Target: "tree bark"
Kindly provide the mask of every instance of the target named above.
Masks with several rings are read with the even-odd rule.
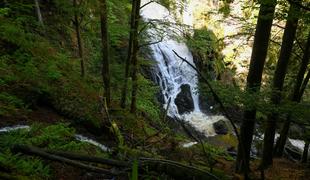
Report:
[[[102,49],[102,69],[101,71],[103,80],[104,90],[105,90],[104,95],[106,99],[107,105],[109,108],[110,106],[111,99],[110,90],[110,71],[109,64],[110,66],[109,59],[109,51],[108,32],[108,22],[107,13],[108,15],[107,6],[107,1],[105,0],[100,0],[100,13],[101,25],[101,29]]]
[[[80,27],[80,22],[78,18],[77,1],[78,0],[73,0],[74,12],[74,23],[76,34],[77,39],[78,43],[78,49],[80,61],[81,75],[81,77],[84,77],[85,73],[84,63],[84,59],[83,44],[81,36]]]
[[[44,26],[43,20],[40,8],[39,1],[40,0],[34,0],[35,2],[35,7],[38,20],[40,25],[43,26]]]
[[[302,161],[300,162],[304,163],[307,163],[308,158],[308,154],[310,142],[308,141],[306,141],[304,148],[303,154],[302,157]]]
[[[307,66],[309,62],[310,54],[310,34],[309,32],[307,42],[302,60],[296,79],[296,81],[293,92],[291,97],[291,101],[299,103],[304,92],[304,88],[301,92],[301,86],[306,87],[307,84],[309,80],[305,79],[304,83],[303,84],[303,80],[306,70],[307,70]],[[291,114],[288,114],[286,120],[284,123],[280,133],[280,136],[276,144],[275,152],[275,156],[280,157],[283,155],[285,145],[287,140],[289,129],[291,122]]]
[[[136,6],[137,1],[136,0],[132,0],[131,20],[130,25],[130,32],[129,36],[128,49],[126,61],[125,70],[124,84],[123,85],[121,98],[120,105],[123,108],[125,108],[126,104],[127,93],[128,87],[129,75],[130,69],[130,65],[132,60],[132,56],[133,50],[132,52],[133,40],[135,24],[135,18],[136,10],[137,4]]]
[[[138,74],[138,53],[139,49],[138,32],[140,16],[140,8],[141,0],[136,0],[136,6],[135,11],[136,9],[135,16],[135,22],[133,36],[133,46],[132,65],[132,88],[131,107],[131,113],[135,113],[137,108],[136,105],[137,98],[138,84],[138,78],[137,80]]]
[[[262,1],[259,12],[254,41],[251,58],[249,73],[247,79],[247,86],[246,91],[253,94],[259,92],[260,89],[263,70],[268,49],[271,28],[276,4],[276,0],[272,0],[270,1]],[[255,122],[256,112],[256,108],[249,110],[245,110],[243,119],[240,131],[240,136],[242,143],[242,145],[239,141],[238,149],[238,153],[236,165],[236,172],[241,173],[242,171],[245,175],[245,178],[249,178],[247,177],[249,170],[250,152]]]
[[[277,64],[274,76],[272,88],[271,102],[276,106],[280,104],[282,91],[290,57],[293,47],[296,32],[298,23],[298,19],[296,15],[300,9],[293,4],[290,7],[285,28],[281,47],[280,54]],[[278,112],[274,111],[268,115],[268,119],[266,123],[266,127],[265,129],[264,136],[263,155],[261,164],[263,168],[266,168],[272,164],[273,156],[273,150],[275,134],[276,129],[276,125],[278,118]],[[297,0],[299,2],[301,1]]]

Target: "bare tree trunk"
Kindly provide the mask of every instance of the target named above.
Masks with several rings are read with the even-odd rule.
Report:
[[[300,102],[302,96],[304,92],[304,88],[303,90],[301,90],[301,86],[305,87],[307,84],[309,80],[305,79],[304,84],[303,81],[304,75],[307,69],[307,66],[309,62],[310,54],[310,34],[309,32],[308,37],[307,43],[305,49],[305,50],[300,67],[300,68],[297,75],[296,82],[292,95],[291,100],[294,102]],[[291,117],[290,113],[287,117],[286,121],[285,121],[281,130],[280,136],[276,144],[275,154],[276,156],[281,157],[283,154],[284,149],[287,139],[290,125],[291,121]]]
[[[34,0],[35,2],[35,6],[36,12],[38,19],[40,25],[43,26],[44,26],[43,20],[40,8],[39,1],[40,0]]]
[[[247,79],[247,86],[246,90],[250,93],[257,93],[260,89],[263,70],[267,54],[270,35],[271,28],[275,9],[276,4],[276,0],[269,1],[262,1],[258,17],[258,21],[256,27],[255,37],[253,47],[251,59],[249,73]],[[241,173],[242,171],[245,175],[246,180],[249,170],[250,153],[255,122],[256,114],[256,110],[255,108],[251,110],[245,110],[240,132],[240,137],[243,144],[239,143],[238,148],[238,153],[236,165],[236,172]]]
[[[80,61],[81,73],[81,77],[84,77],[85,73],[84,63],[84,59],[83,44],[81,36],[80,27],[80,22],[78,18],[77,5],[77,0],[73,0],[74,12],[74,22],[76,33],[78,44],[78,48]]]
[[[136,10],[137,4],[136,6],[137,1],[136,0],[132,0],[131,20],[130,25],[130,32],[128,46],[127,58],[126,59],[124,83],[123,85],[121,98],[120,105],[123,108],[125,108],[126,104],[127,93],[129,76],[130,69],[130,65],[132,60],[132,56],[133,50],[132,52],[133,40],[135,24],[135,18]]]
[[[106,99],[107,105],[109,108],[110,106],[111,99],[110,94],[110,80],[109,55],[109,51],[108,32],[108,27],[107,8],[107,4],[106,0],[100,0],[100,10],[101,28],[102,48],[102,74],[104,86],[105,93],[104,95]]]
[[[141,0],[137,0],[136,4],[135,21],[133,40],[133,52],[132,61],[133,59],[132,66],[133,66],[132,73],[132,91],[131,108],[131,112],[134,113],[136,112],[136,106],[138,86],[137,78],[138,74],[138,53],[139,49],[138,32],[140,16],[140,8]]]
[[[293,4],[290,7],[284,32],[281,48],[279,59],[276,68],[274,76],[273,83],[271,99],[272,104],[276,105],[276,106],[280,104],[281,100],[281,94],[283,89],[284,81],[286,74],[289,61],[293,47],[294,40],[297,28],[298,23],[298,19],[296,15],[299,10],[300,9]],[[276,127],[276,123],[278,119],[278,113],[274,112],[268,115],[268,121],[266,122],[266,126],[264,136],[263,156],[261,165],[265,168],[272,164],[273,156],[273,150],[274,142]],[[295,2],[301,2],[299,0]]]
[[[309,144],[310,146],[309,142],[310,143],[309,141],[306,141],[305,144],[303,153],[302,157],[302,161],[300,162],[305,163],[307,163],[308,158]]]

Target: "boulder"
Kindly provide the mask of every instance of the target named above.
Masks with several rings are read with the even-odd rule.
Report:
[[[190,86],[188,84],[184,84],[182,85],[181,86],[181,91],[177,96],[175,100],[175,103],[178,109],[179,114],[182,114],[192,112],[194,109],[194,104],[191,92]]]
[[[224,120],[220,120],[213,124],[214,129],[217,134],[219,134],[223,135],[227,134],[229,130],[227,125],[225,121]]]

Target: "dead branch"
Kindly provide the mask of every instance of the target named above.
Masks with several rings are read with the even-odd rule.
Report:
[[[48,153],[39,148],[33,147],[34,146],[18,145],[14,145],[12,149],[13,152],[20,152],[25,154],[39,156],[50,160],[68,164],[69,165],[93,172],[110,175],[118,175],[121,173],[115,172],[113,170],[109,170],[89,165],[76,161],[69,159],[56,155]]]
[[[162,42],[164,38],[162,36],[161,39],[157,41],[153,42],[145,43],[146,44],[142,44],[138,47],[140,48],[144,46],[148,46]]]

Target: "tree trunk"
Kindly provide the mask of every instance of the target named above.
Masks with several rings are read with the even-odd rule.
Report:
[[[135,21],[133,37],[133,46],[132,65],[133,66],[132,73],[132,90],[131,109],[131,113],[135,113],[136,111],[136,106],[138,86],[137,78],[138,74],[138,56],[139,46],[138,35],[138,31],[140,16],[140,6],[141,0],[137,0],[136,2],[136,6],[135,11],[136,9],[135,16]]]
[[[302,161],[300,162],[305,163],[307,163],[308,158],[309,144],[310,146],[309,142],[310,143],[309,141],[306,141],[304,148],[304,149],[302,157]]]
[[[298,98],[298,99],[300,102],[304,93],[310,78],[310,69],[309,69],[307,74],[301,86],[300,91]]]
[[[284,32],[281,48],[279,59],[276,68],[274,76],[273,83],[271,99],[272,104],[276,106],[280,104],[281,100],[281,95],[283,88],[284,82],[291,53],[293,48],[294,40],[297,28],[298,23],[298,19],[296,15],[299,10],[300,9],[293,4],[290,7]],[[272,164],[273,154],[273,150],[274,142],[276,127],[276,123],[278,119],[278,113],[274,112],[268,115],[268,121],[266,122],[266,126],[264,136],[263,154],[261,166],[265,168]],[[301,2],[299,0],[295,2]]]
[[[102,48],[102,72],[103,83],[105,92],[104,93],[105,99],[106,97],[107,106],[110,107],[111,98],[110,95],[110,83],[109,56],[109,51],[108,32],[108,24],[107,13],[108,15],[107,8],[107,4],[106,0],[100,0],[100,10],[101,28]]]
[[[257,22],[255,35],[252,53],[249,72],[247,79],[247,86],[246,90],[250,93],[255,93],[260,90],[262,75],[268,48],[269,41],[271,28],[276,4],[276,0],[272,0],[270,1],[263,1],[261,5],[258,17],[258,22]],[[255,108],[251,110],[245,110],[240,132],[240,136],[242,143],[242,145],[239,141],[238,150],[238,154],[236,168],[237,173],[243,172],[247,179],[247,176],[249,169],[250,152],[253,134],[255,122],[256,112]]]
[[[308,37],[307,43],[305,49],[305,50],[300,67],[300,68],[297,75],[296,82],[292,95],[291,100],[294,102],[300,102],[302,96],[304,92],[304,89],[301,92],[301,87],[303,83],[304,88],[309,81],[305,79],[304,84],[303,81],[304,75],[307,69],[307,66],[309,62],[310,50],[310,34],[309,32]],[[289,114],[286,119],[281,130],[280,137],[276,143],[275,156],[281,157],[283,154],[284,149],[288,135],[290,125],[291,121],[291,115]]]
[[[129,76],[130,66],[132,60],[132,56],[133,50],[132,52],[133,40],[135,24],[135,18],[136,10],[137,4],[136,6],[137,1],[136,0],[132,0],[131,20],[130,25],[130,32],[129,36],[128,49],[126,61],[125,70],[124,84],[123,85],[121,98],[120,105],[123,108],[125,108],[126,104],[127,93]]]
[[[84,56],[83,47],[80,29],[80,22],[78,18],[77,5],[77,0],[73,0],[74,12],[74,22],[76,33],[76,35],[78,43],[78,47],[80,62],[81,73],[81,77],[84,77],[85,73],[84,62]]]
[[[36,12],[38,19],[40,25],[43,26],[44,26],[43,20],[40,8],[39,1],[40,0],[34,0],[35,2],[35,6]]]

